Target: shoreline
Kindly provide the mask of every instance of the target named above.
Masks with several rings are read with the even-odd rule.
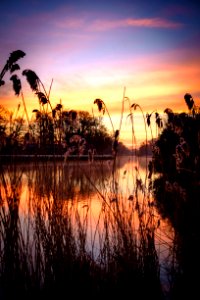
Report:
[[[68,156],[60,154],[44,155],[40,154],[28,155],[22,155],[18,154],[20,155],[0,155],[0,162],[10,162],[17,161],[15,162],[21,161],[19,162],[36,161],[55,161],[53,160],[60,161],[64,160],[62,161],[82,160],[86,161],[101,160],[113,160],[115,156],[111,155],[95,155],[92,157],[87,156],[89,155],[68,155]]]

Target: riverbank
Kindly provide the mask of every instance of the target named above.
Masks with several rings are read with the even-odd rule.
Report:
[[[81,156],[75,155],[67,155],[69,156],[63,155],[0,155],[0,162],[3,163],[10,162],[14,162],[12,161],[19,162],[40,161],[63,161],[70,160],[68,161],[77,160],[91,161],[96,160],[111,160],[113,159],[113,155],[95,155],[92,157],[91,157],[88,155],[79,155]]]

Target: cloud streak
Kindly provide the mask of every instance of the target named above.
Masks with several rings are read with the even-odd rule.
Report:
[[[115,20],[97,20],[93,22],[90,26],[91,30],[96,30],[100,31],[116,29],[118,28],[133,27],[158,28],[173,29],[182,27],[182,24],[177,22],[171,21],[166,19],[158,18],[125,18],[127,19]]]
[[[137,18],[111,19],[97,18],[92,20],[90,15],[86,17],[84,14],[84,16],[77,18],[76,17],[67,19],[68,20],[60,20],[55,22],[55,25],[60,28],[71,29],[77,30],[78,29],[83,29],[91,31],[104,31],[117,29],[124,28],[131,28],[136,27],[145,28],[149,28],[172,29],[177,29],[182,27],[183,25],[182,23],[162,18],[157,17],[153,18]]]

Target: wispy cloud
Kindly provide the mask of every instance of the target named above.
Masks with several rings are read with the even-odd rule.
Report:
[[[182,25],[183,24],[172,21],[164,19],[158,18],[145,18],[141,19],[129,19],[125,20],[125,24],[127,23],[128,26],[148,27],[161,28],[178,28],[182,26]]]
[[[166,28],[171,29],[178,28],[182,27],[182,24],[180,23],[165,19],[159,18],[125,18],[127,19],[113,20],[102,20],[104,19],[93,21],[93,22],[90,26],[91,30],[98,30],[100,31],[126,27],[136,27],[157,28]]]
[[[100,17],[95,19],[90,16],[84,16],[80,17],[79,15],[79,18],[73,17],[75,18],[70,18],[66,20],[64,19],[59,19],[61,20],[55,22],[55,25],[60,28],[71,29],[83,29],[91,31],[103,31],[112,30],[120,28],[136,27],[149,28],[155,28],[172,29],[179,28],[183,26],[181,23],[166,19],[156,17],[154,18],[139,18],[111,19],[106,19],[102,17],[103,18]]]

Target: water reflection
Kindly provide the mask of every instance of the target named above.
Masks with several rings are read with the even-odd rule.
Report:
[[[164,220],[168,220],[168,221],[174,229],[174,237],[172,245],[172,256],[173,258],[168,266],[171,284],[170,290],[172,299],[184,298],[185,299],[196,299],[197,295],[199,292],[199,279],[197,275],[199,271],[200,265],[199,250],[200,252],[199,233],[199,228],[200,206],[199,198],[200,194],[200,185],[190,177],[187,176],[187,180],[182,178],[177,181],[176,182],[172,176],[171,181],[167,180],[165,176],[159,176],[154,183],[154,189],[158,210]]]
[[[112,161],[96,161],[92,163],[80,161],[30,163],[1,166],[1,222],[3,230],[1,232],[1,257],[6,267],[4,277],[10,280],[10,271],[16,268],[18,273],[24,273],[22,261],[30,274],[34,273],[40,285],[45,283],[45,279],[51,281],[55,277],[54,260],[66,253],[71,257],[74,252],[85,256],[90,255],[101,267],[113,265],[113,259],[123,260],[123,266],[127,264],[127,269],[132,274],[134,268],[130,270],[130,263],[129,252],[137,256],[141,256],[139,260],[144,273],[148,273],[149,282],[145,282],[151,290],[156,286],[159,292],[158,278],[160,276],[164,290],[169,288],[166,275],[166,269],[173,254],[171,250],[173,246],[174,232],[168,221],[162,219],[157,210],[157,204],[151,192],[151,181],[147,175],[147,158],[122,157],[117,159],[114,169]],[[127,278],[126,286],[131,279]],[[13,286],[18,284],[13,280]],[[20,262],[16,265],[16,258]],[[128,260],[124,262],[126,255]]]

